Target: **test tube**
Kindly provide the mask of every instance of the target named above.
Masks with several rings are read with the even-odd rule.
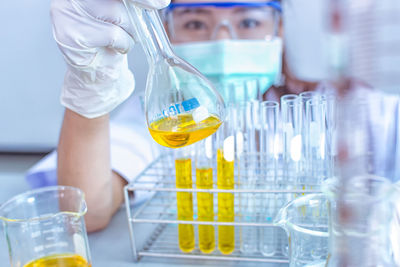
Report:
[[[298,189],[299,181],[298,181],[300,170],[300,166],[302,142],[301,135],[300,104],[300,100],[298,96],[293,94],[289,94],[281,97],[281,111],[283,147],[283,160],[282,164],[283,174],[283,180],[282,189]],[[282,231],[280,231],[280,237],[281,253],[286,256],[288,255],[288,243],[285,238],[282,238]],[[283,198],[282,201],[287,202],[297,197],[297,194],[285,194],[286,199]]]
[[[257,129],[259,122],[258,123],[259,107],[259,102],[255,100],[238,104],[238,120],[237,135],[242,136],[243,150],[238,152],[238,161],[239,169],[238,173],[240,188],[250,190],[254,190],[258,181],[259,168],[258,163],[258,146],[259,142]],[[258,196],[253,193],[242,193],[240,196],[240,214],[241,221],[248,223],[253,223],[257,221],[257,211],[256,209]],[[258,251],[258,228],[251,226],[240,226],[240,249],[243,254],[252,254]]]
[[[309,128],[307,124],[306,111],[306,109],[307,101],[311,99],[319,98],[319,93],[312,91],[307,91],[299,94],[300,102],[300,116],[301,124],[302,146],[302,156],[303,154],[301,161],[301,175],[300,179],[302,184],[306,184],[304,180],[310,175],[310,170],[311,166],[309,160],[308,162],[309,157],[307,154],[309,151],[309,137],[308,139],[309,133]]]
[[[258,79],[249,79],[247,80],[237,80],[230,82],[226,85],[227,84],[223,84],[219,87],[222,88],[224,98],[227,104],[245,102],[255,100],[261,100],[262,97],[260,89],[260,84]]]
[[[235,126],[234,105],[228,106],[227,119],[217,132],[218,147],[217,154],[217,185],[218,189],[230,190],[234,190],[234,173],[235,151]],[[235,213],[234,212],[234,193],[218,193],[218,222],[227,222],[229,223],[234,222]],[[231,254],[235,248],[235,230],[233,225],[218,225],[218,248],[222,254]]]
[[[228,88],[229,88],[229,92],[227,92],[227,98],[229,99],[229,103],[228,104],[232,105],[240,102],[245,100],[243,99],[248,99],[248,94],[246,85],[243,81],[237,80],[235,80],[230,82]]]
[[[288,185],[293,186],[293,185],[297,186],[298,182],[298,174],[300,171],[300,161],[302,157],[301,150],[302,146],[301,131],[300,102],[299,96],[292,94],[281,96],[282,129],[283,131],[283,142],[284,148],[283,152],[285,177]]]
[[[261,114],[260,118],[261,120],[260,145],[261,165],[263,166],[262,170],[262,174],[264,178],[264,185],[273,185],[275,181],[277,169],[277,165],[278,139],[279,108],[279,103],[275,101],[265,101],[261,103]]]
[[[212,135],[196,144],[196,185],[197,189],[213,189],[213,169],[214,149],[215,135]],[[214,221],[214,208],[213,193],[199,192],[197,194],[197,203],[198,221]],[[210,253],[214,251],[215,247],[215,230],[213,225],[199,225],[198,228],[199,249],[204,253]]]
[[[337,108],[336,110],[337,101],[336,96],[332,94],[328,94],[321,97],[326,100],[326,145],[327,167],[327,177],[333,177],[334,175],[335,164],[336,152],[336,146],[335,139],[336,141]]]
[[[226,105],[227,106],[229,106],[229,104],[233,103],[237,100],[234,99],[236,98],[235,93],[236,83],[234,82],[221,82],[215,81],[214,84],[217,90],[221,95],[223,98]]]
[[[191,147],[186,147],[175,150],[175,161],[176,183],[176,189],[192,189],[192,163],[191,159],[190,152]],[[191,192],[177,192],[177,214],[178,220],[187,221],[193,221],[193,200]],[[195,238],[194,229],[193,225],[189,224],[178,224],[178,233],[179,247],[182,251],[187,253],[193,251],[195,248]]]
[[[326,98],[315,98],[313,99],[309,99],[306,104],[306,121],[305,125],[308,130],[308,160],[310,164],[310,175],[307,179],[307,184],[319,186],[322,182],[327,176],[327,145],[326,138],[327,140],[326,129]]]
[[[280,103],[273,101],[265,101],[261,103],[261,117],[260,148],[260,166],[262,178],[263,178],[262,185],[264,189],[274,189],[277,184],[277,170],[278,166],[277,162],[278,142],[279,104]],[[265,256],[272,256],[277,253],[277,228],[270,226],[272,227],[262,227],[261,230],[259,241],[260,252]],[[260,215],[260,222],[266,223],[271,223],[277,212],[278,208],[278,196],[268,193],[262,195],[262,201],[261,205],[262,209]]]
[[[242,88],[242,85],[237,83],[238,82],[231,82],[226,86],[228,90],[226,93],[226,98],[228,99],[227,104],[228,106],[236,102],[236,97],[238,89]]]
[[[250,79],[243,82],[245,83],[246,95],[245,101],[249,101],[254,100],[261,101],[262,99],[260,84],[260,80],[258,79]]]

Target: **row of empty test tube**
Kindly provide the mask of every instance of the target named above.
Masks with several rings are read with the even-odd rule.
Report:
[[[333,175],[333,169],[335,154],[333,141],[335,132],[335,97],[314,92],[305,92],[299,95],[283,95],[280,102],[255,100],[239,103],[233,103],[228,106],[227,118],[216,134],[192,146],[175,150],[176,189],[192,189],[194,185],[198,189],[221,189],[226,191],[215,193],[203,191],[195,193],[189,191],[177,192],[177,219],[182,221],[223,222],[227,224],[218,225],[218,242],[216,238],[216,228],[211,224],[198,224],[198,247],[202,253],[212,253],[218,243],[218,250],[224,254],[231,254],[235,249],[235,226],[228,223],[237,222],[246,223],[239,227],[239,247],[241,253],[261,253],[266,256],[287,255],[287,242],[283,241],[285,235],[282,230],[273,226],[273,218],[282,206],[303,192],[317,190],[324,179]],[[179,248],[186,253],[195,250],[195,233],[194,226],[190,224],[178,224]],[[254,223],[262,223],[272,225],[268,227],[250,226]],[[264,189],[262,193],[255,190]]]

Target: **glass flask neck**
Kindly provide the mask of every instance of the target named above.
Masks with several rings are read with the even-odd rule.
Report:
[[[139,7],[129,2],[129,0],[123,0],[126,6],[132,23],[136,31],[136,37],[140,43],[141,43],[146,55],[149,62],[154,64],[159,61],[163,58],[170,58],[174,57],[171,45],[165,31],[164,27],[157,10],[155,9],[147,9]]]

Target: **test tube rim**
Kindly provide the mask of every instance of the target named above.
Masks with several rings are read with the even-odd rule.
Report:
[[[307,102],[310,99],[314,99],[312,98],[318,97],[318,99],[320,95],[319,92],[313,91],[305,91],[299,94],[300,99],[304,100],[305,98]]]
[[[294,94],[285,94],[287,95],[283,95],[280,99],[281,101],[281,105],[291,106],[291,107],[295,106],[299,104],[299,101],[300,97],[298,95]]]
[[[260,104],[261,108],[277,108],[279,107],[279,103],[277,101],[267,100],[266,101],[262,101]]]

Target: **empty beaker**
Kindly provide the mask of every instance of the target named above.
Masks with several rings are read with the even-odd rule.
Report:
[[[283,227],[287,234],[289,242],[289,257],[290,267],[313,266],[323,265],[326,261],[328,254],[328,215],[329,203],[327,198],[322,194],[311,194],[294,199],[280,210],[274,221],[276,225]]]
[[[346,177],[346,188],[342,189],[340,180],[336,178],[329,179],[323,183],[323,189],[331,204],[330,213],[330,256],[326,266],[332,267],[339,266],[356,267],[361,266],[370,267],[374,266],[385,267],[399,266],[395,262],[395,258],[399,256],[397,247],[398,241],[399,226],[398,222],[399,214],[397,209],[399,192],[398,187],[386,178],[368,174],[364,174],[358,176],[350,177]],[[393,239],[396,240],[394,244]]]
[[[128,0],[124,0],[133,26],[136,31],[136,35],[143,47],[149,64],[145,97],[145,108],[147,125],[154,140],[164,146],[174,148],[186,146],[205,138],[215,132],[219,127],[224,119],[225,106],[222,98],[211,83],[199,72],[192,66],[177,56],[173,51],[157,10],[147,9],[137,6]]]
[[[4,231],[6,236],[9,252],[11,267],[67,266],[82,267],[90,267],[91,263],[90,254],[88,245],[87,234],[83,217],[87,209],[83,192],[76,188],[64,186],[56,186],[52,187],[47,187],[27,192],[16,196],[0,206],[0,218],[3,222]]]

